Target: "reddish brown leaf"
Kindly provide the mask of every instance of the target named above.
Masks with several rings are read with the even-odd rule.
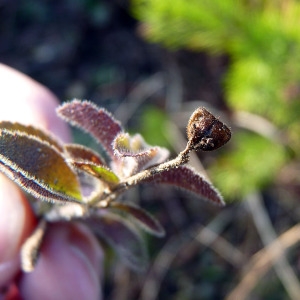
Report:
[[[144,270],[148,260],[147,255],[143,241],[136,230],[132,226],[131,224],[127,222],[122,218],[114,214],[110,213],[106,210],[99,210],[97,215],[92,216],[86,219],[86,223],[90,225],[93,230],[102,237],[108,241],[118,254],[124,263],[125,263],[130,267],[136,270]]]
[[[110,202],[110,207],[120,210],[129,214],[129,216],[134,218],[138,223],[141,227],[141,228],[154,235],[160,237],[164,236],[165,232],[164,230],[158,221],[152,216],[147,212],[141,208],[133,205],[131,204],[126,204],[118,202]]]
[[[222,197],[218,191],[200,174],[198,173],[190,167],[186,166],[180,166],[179,168],[162,171],[164,172],[154,174],[151,178],[147,178],[144,182],[152,182],[157,183],[168,184],[176,186],[185,189],[194,193],[203,199],[214,203],[221,206],[225,205]]]
[[[77,126],[93,136],[103,147],[107,152],[112,160],[115,160],[114,152],[112,147],[112,143],[116,135],[123,130],[119,122],[115,120],[111,114],[104,109],[98,107],[94,104],[88,101],[73,100],[72,102],[67,102],[60,106],[57,110],[58,115],[75,126]]]
[[[97,153],[91,149],[87,147],[77,144],[66,144],[68,145],[64,145],[64,147],[70,158],[75,161],[83,161],[99,165],[105,165],[104,159]]]

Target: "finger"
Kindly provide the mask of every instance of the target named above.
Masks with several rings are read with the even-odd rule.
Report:
[[[55,108],[59,103],[52,93],[41,85],[25,75],[0,63],[0,76],[1,88],[0,93],[2,101],[1,100],[0,120],[18,121],[24,124],[32,124],[50,130],[64,140],[70,140],[70,135],[66,124],[57,117],[55,113]],[[16,185],[0,174],[0,287],[6,284],[6,282],[16,274],[18,266],[18,262],[19,248],[34,227],[34,216],[22,192],[18,189]]]
[[[46,299],[50,300],[61,299],[84,299],[97,300],[101,299],[100,283],[99,274],[103,256],[96,239],[83,225],[75,224],[69,225],[65,223],[53,224],[47,232],[47,239],[44,241],[39,259],[35,269],[32,273],[22,275],[19,285],[21,294],[24,300]]]

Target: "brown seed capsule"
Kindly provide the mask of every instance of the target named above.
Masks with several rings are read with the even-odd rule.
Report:
[[[192,115],[189,120],[187,127],[187,135],[192,149],[196,150],[211,151],[216,149],[224,145],[230,140],[231,136],[231,132],[229,128],[223,123],[204,108],[200,106]]]

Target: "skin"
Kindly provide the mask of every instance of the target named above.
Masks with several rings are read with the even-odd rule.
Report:
[[[19,254],[21,245],[30,234],[36,225],[36,220],[22,191],[10,180],[0,174],[0,299],[18,299],[8,295],[20,294],[23,300],[50,299],[101,299],[101,281],[103,253],[96,239],[86,226],[75,223],[61,223],[51,224],[43,243],[40,257],[34,271],[30,273],[21,273]],[[16,121],[25,124],[31,124],[50,131],[65,142],[70,142],[70,135],[67,125],[56,116],[55,109],[58,104],[58,100],[49,90],[25,75],[7,66],[0,64],[0,77],[1,87],[0,91],[1,99],[0,120]]]

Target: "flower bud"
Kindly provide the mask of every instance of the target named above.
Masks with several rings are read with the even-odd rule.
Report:
[[[211,151],[216,149],[224,145],[230,140],[231,136],[231,132],[229,128],[217,118],[209,112],[203,107],[199,107],[192,115],[189,120],[187,127],[187,133],[188,139],[192,149],[196,150]]]

